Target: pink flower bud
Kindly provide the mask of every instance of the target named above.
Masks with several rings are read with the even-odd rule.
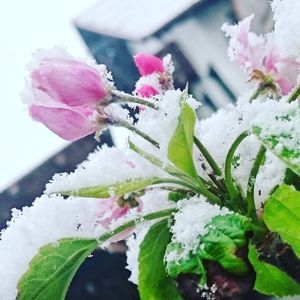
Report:
[[[159,91],[158,91],[153,87],[149,85],[142,85],[141,87],[136,90],[136,91],[139,96],[148,98],[159,94]]]
[[[159,58],[155,56],[141,53],[134,56],[134,60],[139,72],[142,76],[146,76],[155,73],[161,73],[165,72],[165,67],[164,69],[163,61]]]
[[[96,123],[92,116],[94,111],[87,107],[76,107],[62,108],[48,107],[38,106],[33,104],[29,108],[29,114],[33,119],[42,123],[49,129],[65,140],[74,141],[93,133],[99,129],[99,127]]]
[[[115,221],[123,217],[128,213],[130,209],[130,205],[126,205],[120,206],[118,202],[119,202],[119,197],[116,196],[108,199],[99,199],[99,208],[97,212],[97,216],[99,219],[99,224],[101,224],[105,229],[110,230],[111,230],[110,225]],[[129,228],[110,239],[110,242],[118,242],[118,241],[126,239],[132,232],[132,228]],[[139,199],[137,210],[141,211],[142,204],[141,203]]]
[[[39,57],[34,63],[34,67],[31,71],[31,82],[26,101],[29,106],[29,113],[33,119],[42,123],[51,130],[62,138],[67,140],[74,141],[90,134],[100,129],[101,125],[97,121],[96,104],[108,97],[111,84],[106,77],[106,70],[104,66],[92,66],[76,60],[68,54],[63,49],[55,49],[52,51],[44,52],[43,57]]]

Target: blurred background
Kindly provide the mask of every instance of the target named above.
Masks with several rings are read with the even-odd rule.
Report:
[[[223,22],[234,23],[253,13],[257,16],[252,27],[258,33],[268,32],[272,27],[272,19],[268,0],[116,0],[60,0],[45,1],[31,0],[23,1],[11,0],[0,3],[0,30],[1,34],[0,63],[1,92],[0,129],[1,144],[0,153],[0,229],[4,228],[13,207],[19,208],[31,204],[33,200],[43,192],[45,184],[50,180],[54,173],[71,171],[93,151],[99,144],[92,135],[71,144],[62,140],[40,124],[32,121],[28,116],[20,97],[27,74],[25,65],[31,60],[31,54],[38,48],[50,48],[55,45],[64,46],[76,57],[94,57],[98,63],[106,64],[112,72],[117,87],[127,92],[132,92],[138,74],[133,62],[132,55],[138,52],[146,52],[162,56],[171,52],[176,68],[174,76],[176,86],[182,88],[189,82],[190,91],[203,104],[198,113],[199,118],[206,118],[216,110],[234,102],[245,86],[246,78],[239,68],[228,60],[226,53],[227,41],[220,29]],[[125,269],[126,259],[122,251],[111,254],[103,251],[97,251],[82,267],[73,282],[67,300],[95,300],[138,299],[136,287],[127,282],[128,273]],[[106,132],[100,141],[109,145],[118,144],[122,139],[122,131]],[[257,294],[248,299],[263,299]]]

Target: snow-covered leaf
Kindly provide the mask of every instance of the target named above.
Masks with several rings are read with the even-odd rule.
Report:
[[[299,107],[295,107],[294,103],[290,104],[286,103],[283,109],[279,106],[277,110],[269,112],[269,116],[267,117],[262,114],[257,117],[253,122],[252,132],[263,142],[263,144],[282,160],[284,161],[289,168],[293,170],[296,174],[300,175],[300,111]]]
[[[203,260],[209,260],[218,262],[223,268],[229,272],[239,275],[247,274],[248,270],[246,263],[239,257],[235,254],[237,249],[246,245],[247,241],[246,233],[252,229],[252,226],[248,218],[238,214],[228,214],[226,215],[214,217],[211,222],[206,225],[208,231],[206,234],[199,238],[199,247],[194,253],[190,252],[188,256],[177,261],[175,257],[179,257],[184,250],[180,244],[172,242],[172,243],[168,245],[166,253],[166,267],[168,274],[175,279],[180,273],[195,273],[200,275],[200,281],[201,285],[206,284],[206,272],[203,265]],[[169,258],[174,258],[173,260]]]
[[[83,188],[77,190],[71,191],[61,191],[60,194],[65,195],[70,195],[83,197],[100,198],[108,198],[114,196],[118,196],[126,194],[126,193],[138,191],[147,187],[148,186],[153,184],[157,182],[158,178],[154,177],[152,178],[140,179],[136,179],[128,180],[124,182],[118,182],[114,184],[108,185],[102,185],[93,187]]]

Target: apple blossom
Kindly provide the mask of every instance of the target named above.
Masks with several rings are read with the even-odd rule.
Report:
[[[165,70],[162,59],[159,58],[153,55],[141,53],[140,53],[135,56],[134,55],[134,60],[139,72],[142,76],[146,76],[155,73],[161,73],[165,72]]]
[[[280,93],[284,95],[288,94],[296,85],[300,65],[295,56],[288,56],[279,49],[278,42],[274,33],[259,36],[250,31],[251,22],[255,15],[251,15],[237,24],[238,25],[230,25],[224,24],[222,30],[230,37],[228,53],[230,59],[237,62],[248,74],[250,76],[257,70],[273,81],[279,89]]]
[[[42,56],[38,57],[35,62],[30,75],[31,81],[25,96],[29,109],[29,113],[33,119],[42,123],[52,131],[64,139],[72,141],[79,139],[92,133],[101,128],[102,124],[96,121],[100,117],[96,110],[96,105],[100,102],[110,97],[110,92],[112,85],[107,78],[106,70],[105,66],[89,65],[75,59],[63,50],[54,49],[54,51],[44,52]]]
[[[110,227],[113,222],[123,217],[128,213],[131,208],[136,207],[138,211],[141,211],[142,205],[139,200],[134,197],[128,197],[131,199],[124,200],[123,197],[114,196],[108,199],[100,199],[97,213],[97,217],[99,218],[98,223],[108,230],[112,229]],[[132,233],[132,229],[128,229],[123,232],[114,236],[109,242],[117,242],[125,239]]]
[[[173,82],[172,75],[174,68],[170,55],[166,56],[162,59],[153,55],[140,53],[134,56],[135,63],[138,69],[141,76],[137,82],[135,92],[138,96],[142,97],[147,98],[161,94],[167,90],[173,87]]]

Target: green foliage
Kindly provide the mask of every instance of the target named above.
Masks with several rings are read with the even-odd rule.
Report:
[[[170,192],[168,195],[168,199],[171,201],[176,202],[180,200],[185,199],[190,197],[187,193],[179,192]]]
[[[106,185],[102,185],[94,187],[82,188],[77,190],[71,191],[61,191],[60,194],[65,195],[69,195],[84,197],[97,198],[111,198],[112,194],[118,196],[123,195],[127,193],[137,191],[145,188],[150,185],[155,184],[158,178],[155,177],[151,178],[142,179],[144,178],[128,180],[124,182],[118,182],[114,184]]]
[[[299,176],[293,172],[293,171],[288,168],[287,167],[285,174],[284,183],[286,183],[288,185],[292,185],[298,190],[300,190],[300,176]]]
[[[291,246],[295,252],[300,259],[300,236],[299,232],[300,224],[300,192],[293,187],[283,184],[276,189],[274,193],[270,196],[266,203],[264,210],[264,220],[268,228],[272,231],[278,233],[283,241]]]
[[[231,273],[238,275],[245,275],[248,271],[247,265],[242,259],[235,255],[237,249],[246,245],[247,243],[247,238],[246,233],[252,230],[252,226],[248,218],[238,214],[226,214],[228,215],[214,217],[210,223],[206,225],[207,233],[199,238],[199,247],[195,253],[189,253],[187,257],[178,261],[166,261],[166,269],[170,277],[175,278],[181,273],[194,273],[200,275],[200,285],[203,286],[206,282],[206,272],[203,265],[203,260],[209,260],[218,262],[224,269]],[[180,244],[176,243],[170,243],[167,248],[166,257],[171,253],[176,253],[176,256],[180,256],[184,250]]]
[[[167,244],[171,241],[171,234],[168,227],[168,220],[163,220],[153,225],[145,237],[140,247],[139,260],[139,283],[138,287],[141,299],[144,300],[178,300],[182,299],[171,279],[168,277],[163,264],[163,259]]]
[[[299,122],[300,114],[300,110],[291,109],[289,113],[276,114],[271,122],[266,123],[263,127],[254,124],[252,131],[263,143],[263,144],[282,160],[286,163],[286,165],[298,175],[300,176],[300,142],[298,126]]]
[[[64,239],[54,244],[49,244],[41,248],[38,255],[34,257],[30,264],[30,268],[23,276],[20,280],[18,286],[19,293],[17,299],[20,300],[48,300],[52,299],[59,300],[63,300],[66,294],[68,286],[79,267],[86,258],[97,246],[97,241],[89,239],[73,239]]]
[[[29,269],[20,280],[18,284],[19,295],[17,300],[63,300],[66,294],[69,285],[78,268],[86,258],[97,246],[129,228],[131,228],[140,223],[157,219],[167,218],[175,212],[175,209],[167,209],[150,213],[128,221],[111,231],[105,233],[97,239],[84,239],[74,238],[62,239],[53,244],[49,244],[41,248],[36,256],[30,261]],[[156,272],[156,265],[154,269]]]
[[[184,91],[182,95],[182,100],[181,111],[176,129],[172,137],[168,146],[168,157],[172,163],[181,170],[192,177],[197,178],[197,174],[195,168],[192,155],[194,136],[194,130],[196,117],[194,112],[192,108],[185,102],[187,96]]]
[[[279,297],[287,296],[300,295],[300,286],[292,279],[285,273],[280,270],[276,267],[270,264],[263,262],[258,259],[258,253],[253,245],[249,245],[249,259],[256,273],[255,289],[259,292],[267,295],[271,295]]]

